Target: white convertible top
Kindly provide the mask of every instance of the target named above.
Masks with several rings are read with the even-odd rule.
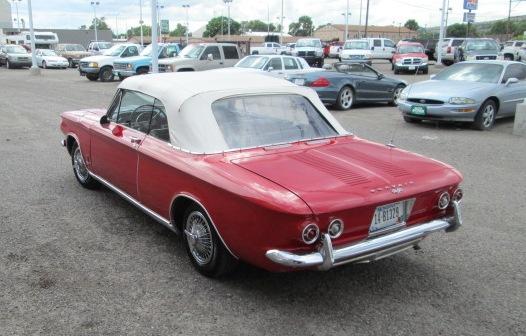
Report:
[[[234,71],[217,72],[213,71],[154,74],[131,77],[125,80],[119,85],[120,89],[137,91],[155,98],[162,102],[165,108],[168,120],[170,137],[173,146],[194,153],[218,153],[230,150],[222,134],[212,111],[211,104],[220,99],[235,96],[287,94],[294,94],[304,96],[309,100],[341,136],[349,133],[345,130],[328,111],[318,97],[317,93],[309,88],[297,86],[285,80],[279,79],[256,73]]]

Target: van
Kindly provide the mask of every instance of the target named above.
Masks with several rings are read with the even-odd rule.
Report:
[[[392,40],[385,38],[365,38],[368,40],[371,47],[372,54],[372,58],[377,59],[382,59],[391,60],[392,56],[395,52],[396,48],[395,44]]]

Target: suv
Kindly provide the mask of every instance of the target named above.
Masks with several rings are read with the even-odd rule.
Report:
[[[392,58],[392,69],[396,75],[403,71],[415,71],[416,74],[420,69],[424,74],[428,74],[428,57],[425,53],[423,45],[419,43],[415,42],[400,42]]]
[[[462,45],[458,47],[455,53],[454,62],[481,60],[497,60],[500,48],[496,41],[492,39],[488,38],[469,38],[464,41]]]
[[[504,47],[500,53],[499,54],[500,58],[504,59],[505,60],[517,61],[521,61],[521,56],[520,52],[521,48],[525,47],[526,45],[526,41],[509,41],[505,43]]]
[[[278,55],[285,54],[287,50],[287,48],[277,43],[271,42],[265,42],[259,47],[251,47],[251,54],[254,55]]]
[[[113,70],[113,62],[120,59],[138,56],[142,47],[137,44],[125,44],[116,45],[104,51],[102,55],[92,56],[81,59],[79,63],[79,73],[81,76],[85,76],[92,81],[99,79],[103,82],[111,81],[114,77]]]
[[[12,69],[16,67],[32,67],[32,61],[31,56],[26,49],[19,45],[4,45],[0,47],[0,65],[5,64],[8,69]]]
[[[391,60],[396,48],[395,44],[392,40],[384,38],[368,38],[363,40],[368,40],[371,47],[372,53],[372,57],[375,59],[380,59]]]
[[[446,65],[450,65],[454,63],[456,49],[463,44],[465,38],[444,38],[441,46],[437,45],[435,52],[435,56],[434,58],[438,60],[438,52],[441,52],[442,64]]]
[[[67,59],[69,64],[69,67],[73,68],[77,66],[80,60],[85,57],[92,56],[82,45],[78,44],[58,44],[55,51],[56,51],[57,55],[61,56]]]
[[[298,57],[304,58],[310,66],[314,65],[320,68],[324,66],[324,52],[322,43],[320,39],[312,38],[302,38],[297,41],[295,49],[292,54]]]
[[[204,43],[200,44],[191,44],[183,49],[177,58],[163,60],[159,62],[159,72],[172,72],[195,71],[199,71],[230,67],[234,66],[239,61],[241,53],[236,44],[222,43]]]
[[[91,41],[89,45],[88,46],[87,51],[91,53],[93,55],[98,55],[103,54],[104,51],[107,50],[113,46],[113,44],[109,42],[101,41]]]
[[[121,59],[113,61],[114,74],[118,76],[121,80],[127,77],[137,75],[146,74],[150,71],[152,60],[151,54],[152,50],[152,46],[150,45],[144,49],[139,56],[131,57],[120,60]],[[180,44],[176,43],[159,43],[158,57],[159,59],[172,58],[177,56],[180,51]]]
[[[348,40],[344,44],[339,56],[339,62],[344,61],[361,62],[366,63],[371,66],[372,62],[372,52],[368,40]]]

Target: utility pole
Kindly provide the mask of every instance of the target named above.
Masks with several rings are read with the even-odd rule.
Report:
[[[184,6],[183,4],[183,8],[187,9],[186,10],[186,44],[187,46],[189,43],[189,10],[190,6],[189,4],[185,4]]]
[[[32,62],[32,66],[29,72],[33,75],[40,75],[40,69],[37,64],[36,55],[36,51],[35,38],[33,22],[32,7],[32,5],[31,0],[28,0],[28,9],[30,32],[31,46]]]
[[[284,13],[284,0],[282,0],[281,3],[281,13],[280,22],[281,27],[280,32],[280,43],[282,46],[283,42],[283,35]]]
[[[143,17],[142,0],[139,0],[140,14],[140,42],[142,47],[144,47],[144,41],[143,24],[144,24]]]
[[[18,3],[22,1],[20,0],[13,0],[14,5],[15,3],[17,18],[17,24],[18,32],[20,33],[21,29],[20,31],[20,23],[19,10]]]
[[[94,26],[95,38],[95,42],[99,41],[98,40],[98,34],[97,30],[98,22],[96,11],[96,6],[99,6],[100,4],[100,2],[98,1],[91,1],[91,4],[93,8],[94,14]]]
[[[446,32],[447,32],[448,22],[449,12],[453,10],[452,9],[449,4],[450,1],[448,0],[447,3],[447,9],[445,21]]]
[[[358,37],[361,38],[361,33],[362,17],[362,10],[363,0],[360,0],[360,5],[359,22],[358,33]]]
[[[368,31],[368,27],[369,11],[369,6],[370,0],[367,0],[366,9],[366,16],[364,37],[367,38]]]
[[[231,19],[230,10],[230,6],[233,1],[234,0],[223,0],[223,2],[227,5],[228,17],[228,26],[227,28],[229,38],[231,34]]]
[[[345,15],[345,37],[343,42],[344,42],[348,39],[349,33],[348,29],[349,21],[349,0],[347,0],[347,3]]]
[[[440,26],[439,39],[437,45],[437,56],[438,54],[437,60],[437,64],[441,64],[442,58],[442,47],[444,36],[444,26],[445,20],[446,4],[446,0],[443,0],[443,3],[441,17]]]
[[[151,0],[151,28],[152,26],[151,33],[151,43],[152,51],[151,49],[152,62],[151,73],[158,73],[158,58],[159,54],[158,49],[158,40],[157,42],[158,34],[158,30],[156,26],[158,21],[157,14],[157,0]]]

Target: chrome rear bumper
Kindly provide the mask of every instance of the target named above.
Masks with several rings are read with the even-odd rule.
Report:
[[[276,263],[285,266],[293,268],[316,268],[319,270],[327,270],[333,267],[348,263],[359,262],[368,262],[381,259],[397,253],[417,245],[419,242],[432,233],[444,230],[448,232],[456,231],[462,224],[460,205],[458,202],[451,202],[454,213],[452,217],[440,219],[410,227],[393,233],[338,248],[333,248],[330,236],[326,233],[321,236],[321,246],[317,252],[301,255],[279,250],[268,250],[266,253],[267,258]]]

